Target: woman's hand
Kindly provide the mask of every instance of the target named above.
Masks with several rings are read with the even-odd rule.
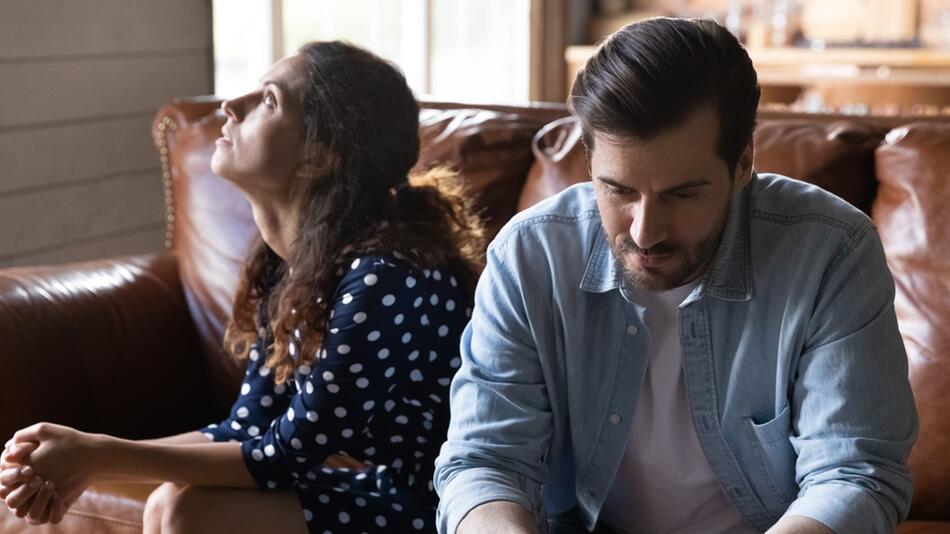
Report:
[[[32,524],[40,524],[48,521],[59,522],[65,512],[61,500],[56,497],[53,484],[36,477],[30,465],[20,465],[40,444],[33,442],[15,443],[11,440],[6,443],[0,459],[0,497],[18,517],[27,517],[27,521]]]
[[[93,435],[77,431],[68,427],[46,423],[41,423],[16,432],[13,447],[21,446],[16,451],[6,455],[7,459],[14,460],[28,470],[25,474],[21,468],[18,473],[19,478],[7,475],[7,480],[21,485],[4,498],[9,506],[16,509],[18,517],[28,517],[31,523],[59,522],[66,511],[90,484],[95,473],[95,440]],[[29,453],[23,454],[22,446],[32,442],[36,445]]]
[[[351,457],[337,454],[329,456],[324,462],[324,466],[334,469],[343,468],[347,468],[354,471],[359,471],[371,466],[372,464],[362,462]]]
[[[3,450],[0,454],[0,499],[5,500],[8,495],[22,484],[22,477],[19,471],[27,468],[16,463],[35,449],[38,444],[32,443],[15,444],[11,438],[5,445]]]

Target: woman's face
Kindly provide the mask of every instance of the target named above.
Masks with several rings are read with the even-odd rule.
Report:
[[[222,136],[216,140],[210,167],[215,173],[232,181],[246,192],[253,194],[281,193],[289,190],[301,160],[302,134],[302,96],[304,92],[303,59],[299,54],[279,60],[262,77],[259,86],[254,91],[221,103],[228,120],[222,129]]]

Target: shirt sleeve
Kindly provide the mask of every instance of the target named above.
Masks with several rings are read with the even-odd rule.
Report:
[[[397,382],[404,379],[405,370],[387,356],[389,342],[398,342],[404,332],[395,330],[394,319],[407,295],[406,278],[409,272],[408,266],[394,264],[383,258],[373,256],[358,259],[344,276],[336,292],[323,348],[313,364],[301,368],[300,390],[294,394],[289,406],[259,438],[244,442],[241,447],[248,470],[262,489],[275,489],[287,487],[306,475],[311,466],[322,464],[329,455],[352,450],[352,444],[369,432],[368,425],[376,409],[387,402],[389,393]]]
[[[437,514],[437,526],[440,533],[454,533],[462,519],[475,507],[493,501],[509,501],[520,505],[533,514],[540,525],[545,520],[540,491],[542,481],[547,477],[547,469],[543,462],[553,431],[553,420],[539,356],[535,346],[523,299],[523,280],[516,277],[493,245],[489,250],[487,266],[478,283],[472,320],[462,335],[461,348],[462,364],[452,383],[450,401],[452,414],[447,439],[436,462],[434,485],[441,498]]]
[[[809,329],[809,338],[799,362],[792,398],[795,434],[790,438],[797,454],[796,477],[801,490],[785,514],[811,517],[837,532],[889,533],[906,517],[910,507],[912,488],[907,459],[917,434],[918,419],[908,379],[908,364],[894,309],[894,283],[886,265],[883,249],[877,234],[870,226],[846,245],[841,261],[831,263]],[[842,301],[847,303],[847,313],[843,313]]]
[[[200,430],[211,442],[234,441],[243,442],[260,436],[265,432],[272,421],[287,409],[291,399],[289,388],[284,384],[275,384],[270,369],[262,365],[265,359],[265,341],[261,337],[249,351],[245,375],[241,385],[239,396],[232,407],[229,417],[218,423],[209,425]]]

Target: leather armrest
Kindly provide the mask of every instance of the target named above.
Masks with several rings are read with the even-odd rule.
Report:
[[[211,400],[200,348],[179,281],[175,255],[163,253],[64,265],[0,270],[0,436],[5,441],[16,430],[40,421],[56,422],[92,432],[101,432],[132,438],[158,437],[193,429],[221,415],[221,408]]]

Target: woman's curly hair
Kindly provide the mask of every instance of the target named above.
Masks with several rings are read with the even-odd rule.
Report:
[[[485,233],[457,174],[440,167],[410,178],[410,173],[419,156],[418,105],[402,74],[394,65],[363,49],[340,41],[308,43],[301,48],[307,87],[303,96],[303,132],[304,162],[292,196],[299,200],[299,230],[286,262],[259,239],[252,245],[235,297],[232,318],[225,331],[224,346],[238,361],[245,359],[265,318],[273,337],[264,364],[273,369],[277,384],[288,380],[297,366],[314,362],[322,346],[335,293],[345,268],[357,255],[376,250],[396,250],[419,268],[451,264],[463,285],[471,294],[484,263]],[[288,352],[293,330],[304,332],[296,358]],[[325,161],[329,155],[330,173],[314,171],[321,165],[307,166],[306,161]]]

